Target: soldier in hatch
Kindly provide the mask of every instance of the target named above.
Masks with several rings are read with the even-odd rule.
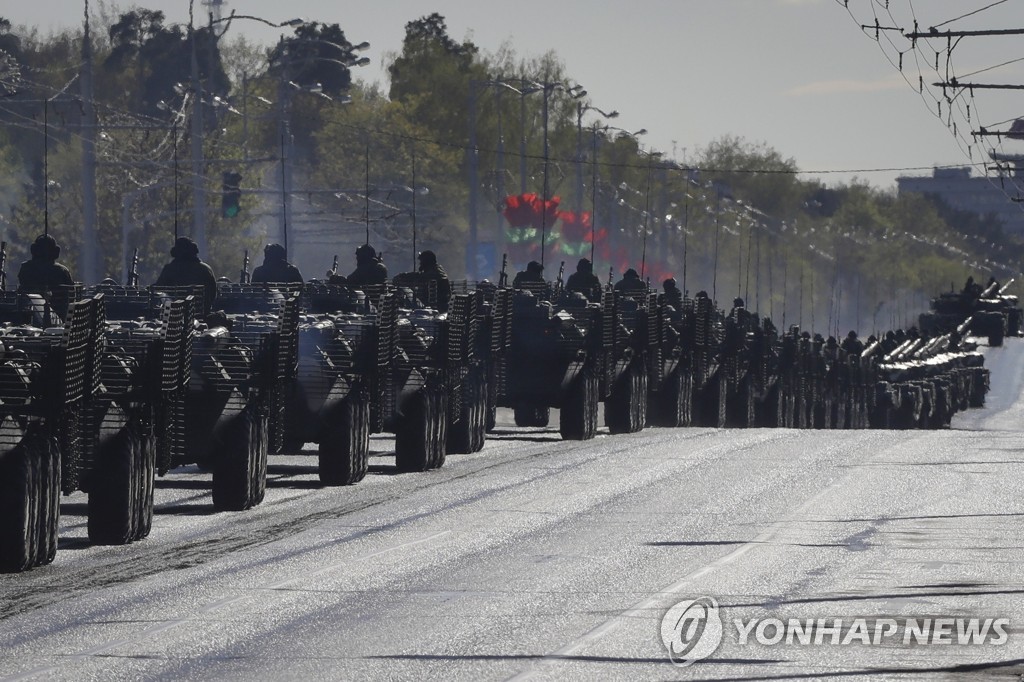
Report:
[[[251,278],[252,283],[303,283],[302,275],[298,269],[287,261],[286,252],[283,246],[279,244],[268,244],[264,250],[264,262],[253,271]]]
[[[188,237],[179,237],[170,251],[173,260],[164,266],[154,285],[159,287],[200,286],[204,288],[204,307],[206,314],[210,311],[217,296],[217,281],[211,267],[199,258],[199,250],[197,244]]]

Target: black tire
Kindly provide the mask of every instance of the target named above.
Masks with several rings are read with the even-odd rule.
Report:
[[[0,539],[0,571],[7,573],[20,572],[30,569],[38,562],[39,476],[37,439],[28,434],[9,452],[0,459]]]
[[[39,534],[37,556],[37,565],[45,565],[53,562],[57,552],[60,509],[61,481],[59,446],[54,438],[41,438],[39,442],[40,448],[40,507]]]
[[[522,427],[547,427],[550,422],[550,407],[514,407],[514,416],[516,425]]]
[[[100,449],[90,479],[88,498],[88,537],[93,544],[106,545],[125,545],[135,540],[139,527],[139,501],[142,495],[141,489],[142,441],[139,427],[136,422],[130,421]]]
[[[605,423],[612,434],[639,432],[646,424],[647,416],[647,376],[642,364],[631,364],[625,373],[617,381],[605,403]]]
[[[361,481],[367,473],[369,453],[369,400],[351,396],[339,404],[328,416],[327,430],[319,445],[319,477],[322,484],[329,486],[350,485]]]
[[[461,395],[461,411],[449,425],[447,432],[447,451],[454,454],[469,454],[481,450],[484,444],[486,424],[487,396],[487,388],[484,376],[481,372],[471,372],[460,387]]]
[[[252,487],[252,495],[251,506],[257,506],[264,500],[266,491],[268,460],[271,448],[270,433],[269,413],[258,417],[255,435],[257,447],[254,453],[255,459],[253,471],[254,475]]]
[[[152,423],[144,430],[140,463],[140,480],[138,506],[138,521],[135,539],[140,540],[146,538],[151,533],[154,513],[154,489],[157,464],[158,448]]]
[[[689,403],[687,393],[688,385],[682,368],[677,368],[662,385],[662,389],[654,394],[655,399],[651,406],[652,423],[656,426],[664,426],[675,428],[686,425],[686,410]]]
[[[430,442],[432,449],[430,456],[430,469],[442,468],[446,460],[448,433],[448,422],[446,416],[448,412],[448,405],[447,392],[443,391],[432,392],[432,398],[435,406],[433,412],[434,416],[431,426],[432,436]]]
[[[496,414],[497,408],[496,404],[488,403],[485,419],[485,428],[486,432],[492,432],[496,427]]]
[[[560,433],[563,440],[590,440],[596,435],[599,405],[598,384],[598,378],[595,372],[584,370],[573,382],[567,394],[560,412]]]
[[[429,391],[425,389],[408,399],[404,414],[397,425],[395,442],[396,452],[396,468],[402,472],[420,472],[428,470],[431,466],[435,457],[436,445],[430,441],[436,437],[432,424],[434,417],[435,402],[431,397]]]
[[[214,507],[221,511],[240,511],[250,508],[259,499],[258,482],[260,476],[261,462],[266,460],[267,419],[253,404],[233,417],[218,438],[219,447],[215,454],[212,493]],[[265,463],[262,476],[265,484]]]
[[[728,410],[728,425],[733,427],[746,428],[755,426],[755,405],[752,382],[748,374],[740,381],[732,395],[732,399],[729,403]]]

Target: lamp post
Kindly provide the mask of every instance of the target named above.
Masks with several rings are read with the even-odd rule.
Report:
[[[288,250],[288,228],[291,216],[290,196],[293,172],[292,160],[293,140],[290,123],[291,93],[293,89],[305,89],[289,79],[289,68],[291,62],[282,37],[279,42],[278,53],[284,58],[282,63],[278,102],[280,108],[279,119],[281,202],[280,234],[279,238],[286,251]],[[327,40],[316,38],[301,38],[298,42],[322,44],[338,49],[344,56],[353,51],[363,51],[371,47],[367,41],[348,47]],[[323,61],[340,65],[348,69],[369,64],[370,60],[365,57],[340,60],[318,55],[311,57],[305,57],[305,61]],[[312,92],[328,99],[334,100],[317,86]]]
[[[477,259],[478,245],[479,170],[479,150],[477,138],[477,106],[480,90],[486,87],[495,87],[498,112],[498,147],[497,151],[499,170],[503,172],[504,162],[504,141],[501,128],[501,104],[500,95],[506,89],[520,95],[525,111],[525,96],[540,89],[519,89],[500,79],[471,80],[468,94],[469,142],[467,150],[467,165],[469,176],[469,239],[466,262],[467,277],[474,280],[479,278]],[[522,191],[525,194],[525,122],[521,145]],[[500,247],[504,241],[504,234],[502,218],[499,213],[497,229],[497,241]],[[498,196],[503,198],[504,192],[503,177],[499,181]]]
[[[545,260],[547,224],[547,203],[550,192],[549,180],[550,160],[549,135],[549,106],[551,94],[557,90],[562,90],[574,99],[582,99],[588,92],[579,85],[570,86],[560,81],[543,81],[533,83],[534,86],[539,88],[543,91],[542,110],[543,148],[543,185],[541,201],[541,263],[543,267]]]
[[[638,138],[648,133],[647,128],[643,128],[633,131],[628,130],[620,127],[606,125],[600,128],[600,132],[608,132],[613,131],[621,135],[631,138],[639,146]],[[612,242],[618,241],[616,234],[617,230],[616,212],[612,211],[610,215],[609,238]],[[596,156],[597,143],[595,139],[595,158]],[[595,134],[597,133],[597,129],[595,129]]]
[[[577,134],[576,157],[576,209],[578,214],[582,209],[584,189],[583,171],[582,119],[585,112],[589,111],[593,111],[607,119],[613,119],[619,117],[619,113],[616,109],[610,112],[606,112],[596,107],[585,104],[581,101],[577,103]],[[593,161],[596,165],[596,153]]]
[[[191,125],[192,184],[193,190],[193,236],[201,255],[205,255],[207,251],[206,218],[206,194],[204,180],[203,132],[202,109],[203,105],[202,86],[200,79],[194,20],[194,0],[190,0],[188,34],[190,50],[191,85],[195,97]],[[221,37],[234,19],[243,19],[257,21],[277,28],[300,25],[305,22],[300,18],[276,23],[257,16],[245,15],[238,15],[232,12],[229,16],[214,20],[212,11],[209,15],[209,26],[211,45]],[[219,36],[213,31],[214,24],[226,22],[225,30]]]

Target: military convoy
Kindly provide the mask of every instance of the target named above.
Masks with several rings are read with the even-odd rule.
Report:
[[[997,284],[939,297],[917,331],[862,343],[853,334],[841,343],[792,328],[782,334],[737,302],[727,315],[702,291],[692,299],[675,290],[665,294],[605,287],[588,297],[545,282],[456,283],[440,298],[434,280],[402,275],[389,284],[355,287],[314,281],[306,284],[221,284],[210,315],[202,287],[75,286],[50,296],[0,291],[0,526],[0,571],[15,572],[52,562],[56,553],[60,493],[87,492],[89,539],[98,544],[125,544],[147,537],[152,526],[154,477],[190,463],[212,472],[212,500],[217,509],[239,511],[260,504],[265,494],[269,454],[297,454],[309,443],[317,444],[320,481],[325,485],[351,485],[366,477],[372,433],[392,432],[398,471],[424,471],[443,466],[447,454],[478,452],[496,423],[496,407],[510,407],[519,426],[547,427],[552,407],[559,410],[559,432],[564,440],[593,439],[601,411],[610,434],[637,432],[645,427],[942,428],[958,410],[982,405],[989,381],[982,356],[965,337],[986,335],[991,346],[1020,331],[1021,309]]]

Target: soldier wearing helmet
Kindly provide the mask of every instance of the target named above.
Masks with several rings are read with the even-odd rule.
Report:
[[[418,272],[425,281],[432,281],[436,282],[437,306],[439,310],[446,311],[451,297],[451,285],[445,269],[438,263],[436,255],[433,251],[425,250],[418,254],[419,267]]]
[[[282,245],[274,243],[266,246],[264,250],[264,260],[263,264],[255,268],[250,279],[255,283],[303,283],[302,276],[298,268],[288,262],[286,256],[286,251]]]
[[[577,292],[581,293],[591,301],[596,301],[600,300],[601,284],[597,276],[593,274],[593,267],[591,261],[586,258],[581,258],[578,263],[576,272],[569,276],[565,288],[568,292]]]
[[[623,274],[622,279],[615,283],[614,287],[615,291],[627,293],[645,293],[649,289],[635,269],[629,268]]]
[[[356,287],[366,285],[386,284],[388,277],[387,269],[382,260],[373,247],[365,243],[356,249],[356,257],[357,265],[355,270],[344,281],[350,286]]]
[[[166,286],[170,287],[187,286],[202,286],[204,290],[204,304],[205,312],[209,312],[217,296],[217,281],[211,267],[200,259],[198,245],[188,237],[179,237],[170,251],[173,260],[165,265],[156,281],[154,286]]]
[[[52,236],[45,234],[39,236],[30,246],[31,259],[23,263],[18,273],[19,289],[26,292],[46,294],[56,291],[61,285],[73,285],[74,281],[68,269],[56,261],[60,254],[60,247]]]

